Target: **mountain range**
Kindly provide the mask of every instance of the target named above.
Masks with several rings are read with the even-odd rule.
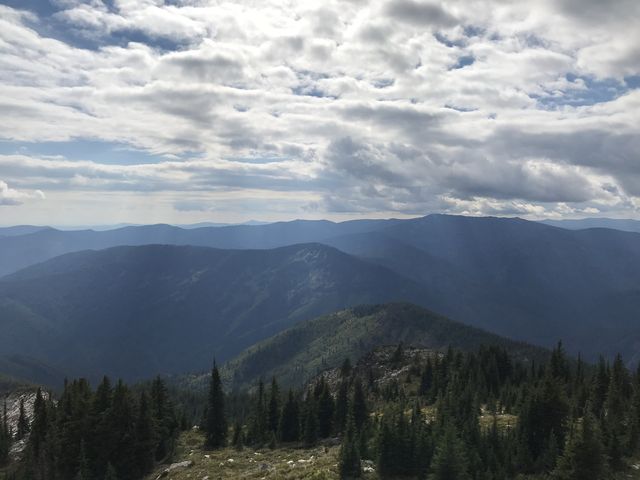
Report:
[[[43,363],[71,375],[109,373],[131,379],[159,372],[174,373],[205,368],[215,355],[220,361],[231,359],[242,350],[301,321],[355,305],[393,301],[409,301],[456,320],[513,339],[549,347],[562,339],[569,352],[594,360],[599,353],[610,357],[620,351],[630,363],[640,360],[640,234],[605,228],[571,230],[515,218],[471,217],[434,215],[408,220],[364,220],[339,223],[324,221],[298,221],[269,224],[185,229],[164,225],[130,227],[102,232],[46,229],[0,238],[0,304],[0,352],[9,366],[8,355],[21,355],[21,362]]]
[[[573,219],[551,220],[552,219],[543,220],[542,223],[563,228],[575,230],[593,228],[603,228],[614,229],[624,231],[640,233],[640,221],[629,219],[595,218],[584,218],[582,219]]]
[[[156,245],[136,247],[117,247],[100,251],[86,251],[64,255],[6,277],[0,283],[0,352],[6,355],[21,355],[42,360],[69,375],[88,375],[94,378],[104,373],[128,379],[145,378],[158,372],[175,373],[202,369],[215,358],[225,361],[249,346],[297,322],[355,304],[394,300],[420,301],[422,292],[419,285],[381,266],[369,263],[322,244],[305,244],[269,250],[224,250],[201,247]]]
[[[319,242],[335,236],[371,231],[394,222],[393,220],[356,220],[348,222],[337,223],[326,221],[311,221],[298,220],[290,222],[283,222],[261,225],[214,226],[197,228],[182,228],[165,224],[138,226],[129,226],[106,231],[84,230],[67,231],[50,228],[32,227],[36,229],[24,235],[0,236],[0,277],[26,267],[66,253],[90,249],[96,250],[119,246],[134,246],[156,244],[204,246],[228,249],[266,249],[302,243]]]

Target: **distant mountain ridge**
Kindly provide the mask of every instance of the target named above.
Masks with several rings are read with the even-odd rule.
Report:
[[[197,370],[209,364],[214,356],[221,361],[231,358],[245,348],[297,322],[352,305],[387,300],[422,301],[421,286],[381,266],[368,263],[326,245],[304,244],[270,250],[223,250],[204,247],[153,245],[71,253],[23,270],[0,280],[0,353],[19,354],[38,359],[72,376],[82,375],[99,376],[105,373],[127,379],[140,379],[159,373],[176,373]]]
[[[31,265],[68,253],[85,250],[96,250],[119,246],[135,246],[153,244],[161,244],[203,246],[227,249],[268,249],[303,243],[319,242],[334,236],[368,231],[391,224],[398,220],[357,220],[339,223],[324,221],[295,220],[290,222],[280,222],[262,225],[242,225],[193,228],[184,228],[163,224],[126,227],[103,231],[86,230],[64,231],[49,228],[24,235],[0,238],[0,276],[14,272]]]
[[[159,238],[161,243],[208,242],[234,247],[214,254],[201,247],[130,247],[99,252],[73,253],[22,270],[0,280],[0,321],[11,335],[0,346],[0,354],[19,353],[40,359],[40,345],[74,345],[69,334],[55,336],[70,317],[71,325],[98,322],[90,333],[113,323],[122,336],[128,327],[160,318],[174,330],[148,328],[155,342],[169,353],[164,355],[119,337],[123,348],[140,349],[147,362],[144,371],[171,369],[172,342],[182,339],[181,331],[167,316],[185,319],[183,328],[190,332],[195,327],[197,351],[188,350],[180,354],[185,366],[208,364],[214,353],[224,359],[296,322],[356,304],[402,300],[411,301],[453,319],[511,338],[549,347],[562,338],[569,352],[593,360],[601,353],[609,357],[619,352],[633,363],[640,361],[640,234],[609,229],[570,230],[515,218],[471,217],[434,215],[408,220],[368,220],[339,223],[298,221],[258,226],[224,227],[184,230],[164,225],[137,227],[108,232],[59,232],[54,230],[0,239],[0,267],[5,267],[23,252],[35,251],[40,256],[90,243],[95,249],[124,238],[135,244]],[[108,354],[98,349],[87,351],[88,364],[103,365]],[[205,345],[200,338],[225,324],[222,337]],[[309,247],[319,254],[296,257],[296,251]],[[116,357],[114,370],[127,372],[123,361]],[[279,246],[309,239],[320,243]],[[353,278],[363,278],[367,271],[371,281],[353,283]],[[58,346],[57,356],[74,349]],[[55,368],[73,361],[60,359]],[[314,282],[322,277],[320,291]],[[307,256],[314,261],[299,261]],[[125,257],[129,267],[122,267]]]
[[[640,233],[640,220],[625,219],[619,218],[580,218],[578,219],[552,220],[553,219],[542,220],[541,223],[555,227],[566,228],[570,230],[583,230],[589,228],[609,228],[615,230],[621,230],[624,232],[633,232]]]
[[[26,225],[15,225],[17,226],[0,227],[0,237],[11,237],[31,234],[40,231],[45,230],[51,227],[40,226]]]
[[[574,219],[554,220],[550,219],[542,220],[541,223],[562,228],[575,230],[593,228],[606,228],[619,230],[623,231],[640,233],[640,220],[624,219],[598,218],[584,218],[582,219]]]

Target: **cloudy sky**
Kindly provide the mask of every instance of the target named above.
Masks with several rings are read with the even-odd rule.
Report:
[[[77,224],[268,220],[302,218],[402,217],[438,212],[478,215],[515,215],[529,218],[602,216],[640,218],[640,3],[636,0],[450,0],[317,1],[251,0],[230,2],[199,0],[13,0],[0,4],[0,223]]]

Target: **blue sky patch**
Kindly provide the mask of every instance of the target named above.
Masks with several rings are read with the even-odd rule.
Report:
[[[472,55],[465,55],[459,57],[457,63],[450,69],[459,69],[471,65],[475,62],[475,57]]]
[[[149,153],[142,150],[134,149],[124,144],[94,140],[73,140],[61,142],[39,142],[35,143],[7,141],[0,141],[0,153],[5,155],[18,154],[33,156],[60,156],[70,160],[88,160],[104,164],[125,165],[148,164],[157,163],[167,158]]]
[[[614,79],[597,80],[592,77],[586,76],[580,76],[570,73],[566,75],[566,79],[572,83],[581,80],[586,88],[571,88],[559,93],[550,93],[545,96],[538,96],[532,95],[541,107],[551,109],[558,108],[564,106],[586,106],[611,101],[626,93],[630,90],[629,82],[624,83]],[[630,84],[635,84],[633,79]]]
[[[55,14],[65,11],[57,2],[48,0],[0,0],[0,2],[17,9],[27,10],[38,15],[38,22],[28,22],[30,27],[42,36],[52,38],[64,42],[77,48],[95,50],[105,46],[125,46],[131,42],[143,43],[153,48],[163,51],[172,51],[179,50],[189,43],[166,37],[152,37],[137,29],[125,29],[112,32],[98,32],[91,28],[78,27],[70,24]],[[117,14],[118,10],[113,0],[103,0],[102,3],[109,12]]]

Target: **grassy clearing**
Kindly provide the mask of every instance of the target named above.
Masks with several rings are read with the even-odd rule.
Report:
[[[177,469],[163,478],[174,480],[266,479],[283,480],[334,480],[339,478],[337,465],[338,461],[339,447],[335,446],[329,447],[320,446],[308,449],[298,448],[283,448],[259,450],[247,448],[240,451],[230,448],[214,451],[204,451],[203,446],[203,436],[198,432],[191,431],[181,435],[179,449],[174,462],[193,461],[192,467]],[[149,480],[155,480],[166,466],[164,466],[148,477]],[[376,475],[369,473],[363,478],[372,480],[377,479]]]

